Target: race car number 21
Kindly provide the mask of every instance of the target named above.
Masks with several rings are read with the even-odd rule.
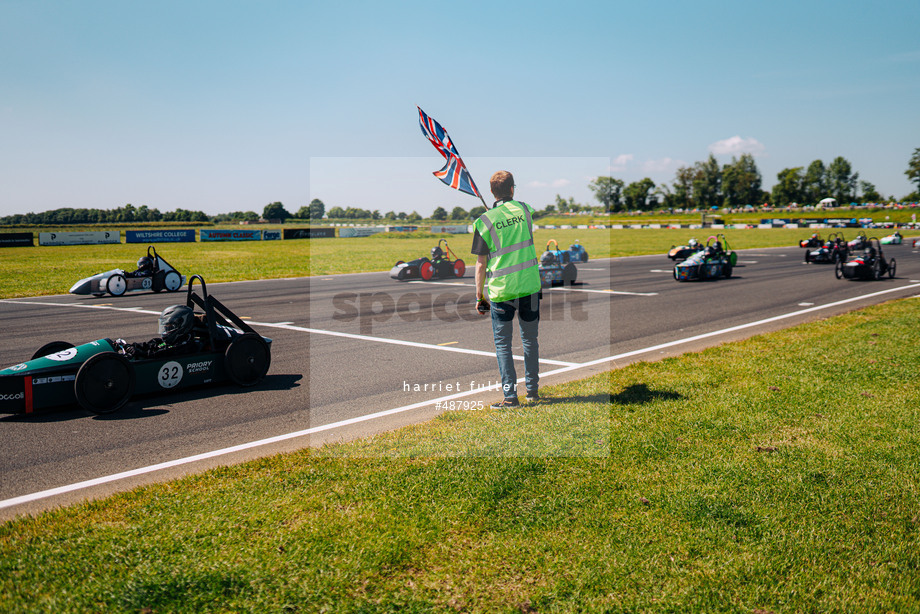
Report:
[[[171,361],[163,364],[158,373],[158,382],[161,387],[166,388],[173,388],[182,380],[183,374],[183,367],[177,362]]]

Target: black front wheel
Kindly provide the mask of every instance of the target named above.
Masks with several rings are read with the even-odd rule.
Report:
[[[104,352],[90,357],[78,370],[74,383],[74,388],[77,401],[81,407],[95,414],[106,414],[114,412],[123,407],[133,394],[135,383],[135,374],[133,366],[123,355],[113,352]]]
[[[835,275],[837,279],[842,279],[843,275],[842,271],[843,263],[841,260],[837,260],[836,264],[835,265]]]
[[[255,333],[246,333],[234,339],[225,351],[225,366],[230,380],[240,386],[248,387],[259,383],[267,374],[271,361],[270,348],[263,338]]]
[[[895,277],[896,269],[896,262],[894,258],[893,258],[889,261],[888,268],[888,274],[889,278],[893,278]]]

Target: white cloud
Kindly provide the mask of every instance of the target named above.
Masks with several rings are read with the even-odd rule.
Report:
[[[665,157],[657,160],[647,160],[642,165],[642,171],[649,174],[665,172],[676,168],[681,163],[669,157]]]
[[[526,187],[533,188],[543,188],[548,187],[548,184],[544,182],[540,181],[532,181],[528,183],[527,182]]]
[[[732,137],[715,142],[709,146],[709,151],[717,155],[730,155],[747,153],[757,155],[761,153],[765,150],[765,146],[754,138],[743,138],[737,135]]]
[[[613,160],[609,170],[610,172],[621,171],[625,170],[626,166],[630,162],[634,159],[634,154],[620,154]]]
[[[552,187],[557,188],[565,187],[571,183],[569,180],[565,179],[556,179],[551,183]]]

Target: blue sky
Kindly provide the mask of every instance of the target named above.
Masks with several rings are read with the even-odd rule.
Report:
[[[431,174],[442,162],[418,130],[416,104],[446,127],[483,190],[492,172],[503,167],[515,173],[519,197],[541,208],[559,194],[589,203],[588,180],[605,170],[628,183],[646,177],[670,185],[676,169],[715,154],[722,163],[746,151],[754,154],[768,189],[781,169],[843,156],[885,195],[903,196],[912,189],[903,171],[920,142],[920,2],[811,2],[488,2],[444,3],[191,1],[167,2],[0,0],[0,215],[70,206],[112,208],[129,203],[170,210],[180,207],[212,213],[260,209],[277,200],[293,211],[317,197],[330,206],[429,213],[435,206],[471,208],[479,201],[441,185]]]

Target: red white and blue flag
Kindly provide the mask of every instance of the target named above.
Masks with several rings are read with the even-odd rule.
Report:
[[[419,112],[419,121],[422,132],[425,136],[446,160],[444,167],[432,173],[439,179],[448,186],[468,194],[482,198],[468,170],[446,131],[440,124],[417,107]]]

